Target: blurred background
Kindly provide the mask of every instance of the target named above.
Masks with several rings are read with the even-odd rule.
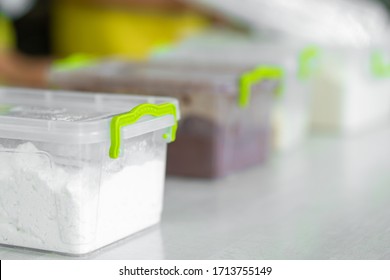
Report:
[[[387,215],[390,158],[388,144],[390,137],[390,0],[84,0],[0,0],[0,83],[4,86],[12,86],[144,95],[172,96],[179,99],[182,113],[177,141],[168,148],[168,180],[167,209],[158,247],[167,258],[225,258],[390,258],[390,252],[387,248],[390,221]],[[191,252],[179,251],[176,238],[179,233],[183,246],[194,241],[199,245]],[[210,237],[195,235],[210,230]],[[264,231],[262,221],[268,226]],[[226,233],[226,239],[218,239]]]

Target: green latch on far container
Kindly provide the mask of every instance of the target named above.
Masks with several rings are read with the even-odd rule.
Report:
[[[11,107],[10,105],[4,105],[0,104],[0,115],[6,114],[10,111]]]
[[[252,86],[256,83],[258,83],[264,80],[280,80],[281,83],[284,76],[284,71],[280,67],[268,66],[261,66],[257,68],[242,75],[240,79],[240,83],[239,88],[240,86],[239,101],[238,99],[239,106],[243,108],[248,106],[250,99]],[[279,87],[278,91],[282,91],[282,83]]]
[[[380,78],[389,78],[390,76],[390,63],[386,62],[384,56],[382,52],[377,51],[373,53],[371,57],[371,65],[372,71],[374,76]]]
[[[63,71],[67,71],[76,70],[90,66],[95,64],[99,61],[98,60],[95,56],[87,54],[79,53],[75,53],[65,58],[57,60],[53,63],[53,66],[55,70]]]
[[[111,122],[111,145],[110,149],[109,154],[112,159],[118,158],[120,153],[121,139],[121,128],[125,126],[131,125],[137,122],[140,118],[144,116],[149,115],[156,117],[161,117],[167,115],[173,115],[175,124],[172,127],[170,133],[165,134],[164,138],[171,142],[174,142],[176,138],[177,126],[177,110],[175,105],[170,103],[160,104],[162,105],[146,104],[142,104],[135,107],[130,112],[118,115],[114,117]]]
[[[307,47],[300,53],[299,58],[299,65],[298,76],[299,78],[304,80],[310,78],[315,70],[316,70],[316,62],[320,56],[320,52],[319,48],[314,46],[309,46],[311,47]]]

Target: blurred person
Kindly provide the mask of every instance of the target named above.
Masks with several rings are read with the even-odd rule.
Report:
[[[12,85],[39,87],[47,86],[45,75],[50,68],[55,58],[68,56],[77,53],[83,53],[98,57],[117,55],[136,60],[146,59],[156,48],[170,44],[197,32],[208,26],[210,17],[203,11],[196,10],[179,0],[16,0],[0,0],[1,17],[0,22],[0,82]],[[10,31],[9,20],[13,23],[13,32]]]

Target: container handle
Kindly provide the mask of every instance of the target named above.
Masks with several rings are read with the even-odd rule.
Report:
[[[250,99],[251,91],[251,87],[256,83],[260,82],[264,80],[281,80],[284,76],[284,72],[281,67],[269,66],[260,66],[252,70],[247,72],[243,74],[240,78],[240,91],[238,103],[241,108],[244,108],[248,106]],[[282,88],[282,84],[277,91],[281,92]]]
[[[96,64],[98,61],[97,57],[96,57],[92,55],[81,53],[75,53],[71,55],[61,59],[54,61],[53,66],[54,70],[59,71],[71,71],[80,69],[88,67]]]
[[[165,103],[160,105],[150,104],[143,104],[139,105],[134,108],[129,112],[115,116],[111,122],[111,145],[109,153],[110,158],[114,159],[118,158],[120,153],[121,139],[121,128],[125,126],[131,125],[135,123],[142,117],[146,115],[150,115],[156,117],[161,117],[167,115],[173,115],[175,123],[171,128],[169,133],[164,134],[164,138],[171,142],[174,142],[176,138],[177,126],[177,115],[176,106],[171,103]]]
[[[312,74],[314,69],[313,65],[313,61],[314,61],[319,58],[320,52],[319,48],[314,46],[310,46],[303,49],[299,56],[299,64],[298,77],[301,79],[308,79]]]
[[[385,62],[384,60],[383,53],[378,51],[377,51],[373,53],[371,57],[371,68],[374,75],[375,76],[379,78],[386,78],[390,77],[390,64]]]

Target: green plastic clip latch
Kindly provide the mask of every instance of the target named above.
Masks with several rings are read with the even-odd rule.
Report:
[[[177,126],[177,118],[176,105],[169,103],[159,105],[149,104],[142,104],[135,107],[130,112],[115,116],[111,122],[111,145],[110,149],[109,154],[112,159],[118,158],[120,153],[121,139],[121,128],[125,126],[131,125],[135,123],[142,117],[146,115],[150,115],[156,117],[161,117],[167,115],[173,115],[175,123],[171,128],[170,133],[164,134],[164,138],[171,142],[174,142],[176,138]]]
[[[168,43],[166,44],[161,44],[156,46],[152,51],[150,57],[153,58],[158,57],[156,58],[163,57],[167,54],[171,53],[174,49],[173,45]]]
[[[241,108],[244,108],[248,106],[250,99],[252,86],[256,83],[258,83],[264,80],[282,80],[284,76],[284,71],[280,67],[268,66],[260,66],[253,70],[246,73],[241,76],[240,81],[240,91],[238,103]],[[281,84],[277,91],[280,92],[282,91],[283,85]]]
[[[306,48],[300,53],[299,58],[299,64],[298,77],[301,79],[306,79],[310,78],[315,70],[315,63],[317,59],[318,59],[320,55],[320,51],[318,47],[312,46]]]
[[[10,111],[11,107],[10,105],[1,105],[0,103],[0,115],[4,115],[8,113]]]
[[[382,52],[376,51],[371,56],[371,68],[374,75],[375,76],[379,78],[386,78],[390,77],[390,63],[386,63]]]
[[[93,65],[98,61],[96,57],[91,55],[79,53],[78,54],[74,54],[62,59],[56,60],[53,64],[53,66],[55,70],[64,71],[68,71],[75,70],[87,67]]]

